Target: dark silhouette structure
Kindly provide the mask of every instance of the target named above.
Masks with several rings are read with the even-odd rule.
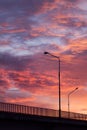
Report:
[[[61,118],[61,92],[60,79],[60,57],[58,56],[56,56],[48,52],[45,52],[43,53],[51,56],[57,59],[58,61],[58,88],[59,92],[58,90],[59,100],[59,118]]]
[[[49,130],[65,130],[63,129],[70,130],[87,130],[87,115],[78,113],[71,113],[71,119],[68,119],[68,112],[62,111],[61,113],[62,117],[60,118],[58,118],[58,111],[56,110],[43,108],[28,106],[14,104],[6,103],[2,103],[1,101],[0,106],[0,130]]]

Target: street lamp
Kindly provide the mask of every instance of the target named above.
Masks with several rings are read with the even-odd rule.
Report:
[[[68,118],[70,118],[70,99],[69,99],[71,94],[75,92],[78,88],[75,88],[75,89],[70,92],[69,91],[68,98]]]
[[[61,94],[60,81],[60,57],[54,55],[48,52],[45,52],[43,53],[51,56],[55,58],[57,58],[59,64],[58,67],[59,72],[58,70],[58,76],[59,80],[58,84],[59,94],[58,92],[59,96],[59,118],[61,118]]]

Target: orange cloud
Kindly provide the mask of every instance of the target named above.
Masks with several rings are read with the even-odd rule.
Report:
[[[87,39],[85,38],[80,38],[70,41],[70,43],[68,47],[67,45],[68,49],[69,49],[74,53],[81,53],[85,51],[87,47]]]
[[[13,30],[5,30],[1,31],[1,34],[8,33],[19,33],[27,31],[24,29],[15,29]]]

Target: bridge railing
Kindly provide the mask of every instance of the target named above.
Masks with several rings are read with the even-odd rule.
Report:
[[[0,111],[7,112],[12,112],[26,114],[36,115],[47,116],[51,116],[58,117],[58,111],[57,110],[42,108],[30,106],[27,106],[15,104],[7,103],[0,102]]]
[[[51,109],[43,108],[29,106],[20,105],[16,104],[6,103],[0,102],[0,111],[7,112],[21,113],[24,114],[36,115],[43,116],[58,117],[59,113],[59,112],[60,111]],[[85,114],[83,114],[71,112],[70,114],[70,118],[72,119],[87,120],[87,115]],[[68,112],[66,111],[62,111],[61,114],[63,118],[68,118]]]

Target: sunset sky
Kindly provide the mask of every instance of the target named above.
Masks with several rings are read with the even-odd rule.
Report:
[[[44,55],[45,51],[49,52],[54,55],[59,56],[61,61],[61,87],[62,103],[62,110],[67,111],[68,105],[68,94],[76,88],[78,87],[78,90],[73,93],[70,97],[70,110],[74,112],[87,113],[87,0],[0,0],[0,102],[7,102],[27,105],[41,107],[45,108],[58,109],[58,60],[48,55]]]

